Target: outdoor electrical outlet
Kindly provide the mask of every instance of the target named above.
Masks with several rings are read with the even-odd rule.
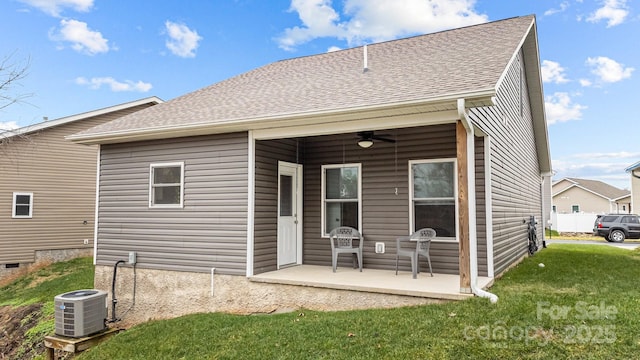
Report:
[[[89,239],[84,239],[83,242],[84,245],[87,245],[89,243]]]
[[[385,253],[385,243],[381,242],[376,242],[375,245],[375,252],[381,254]]]
[[[130,253],[129,251],[129,258],[128,262],[129,264],[134,265],[136,262],[136,252],[131,251]]]

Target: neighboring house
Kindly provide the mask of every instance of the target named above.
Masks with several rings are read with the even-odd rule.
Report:
[[[372,306],[396,306],[447,297],[437,292],[438,286],[450,286],[454,293],[487,295],[480,290],[527,254],[527,219],[532,215],[542,219],[544,197],[541,182],[552,174],[545,118],[535,16],[527,16],[306,57],[279,61],[69,137],[77,143],[100,144],[99,203],[97,215],[96,288],[110,289],[114,263],[137,253],[136,271],[125,266],[117,275],[127,293],[136,285],[134,317],[167,317],[195,311],[270,311],[281,308],[345,309]],[[430,249],[435,279],[422,272],[417,280],[412,280],[408,258],[401,259],[399,276],[395,276],[395,239],[422,227],[434,227],[438,234]],[[337,225],[356,226],[364,235],[364,271],[352,271],[349,257],[340,258],[338,273],[332,273],[328,233]]]
[[[93,247],[96,175],[98,147],[75,144],[65,140],[65,136],[93,127],[162,102],[156,96],[140,100],[80,114],[40,123],[15,130],[0,133],[0,278],[12,273],[19,272],[40,261],[46,262],[65,259],[83,254],[90,255]]]
[[[640,161],[625,169],[626,172],[630,173],[631,193],[631,200],[630,213],[640,214],[640,210],[637,210],[640,205]]]
[[[575,213],[601,214],[606,213],[631,213],[631,197],[629,191],[620,189],[600,181],[574,178],[565,178],[558,181],[553,184],[553,211],[560,214]]]

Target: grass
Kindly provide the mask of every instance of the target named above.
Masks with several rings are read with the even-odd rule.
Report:
[[[18,355],[32,353],[34,348],[42,344],[45,336],[54,333],[55,328],[54,317],[54,297],[59,294],[83,288],[93,288],[94,276],[92,258],[79,258],[64,262],[55,263],[24,276],[9,284],[0,288],[0,306],[10,306],[15,307],[36,304],[42,304],[41,311],[32,314],[21,320],[22,325],[35,320],[37,324],[25,332],[23,343]]]
[[[545,236],[546,238],[553,237],[558,237],[559,235],[558,231],[550,229],[551,228],[545,228]]]
[[[19,306],[35,303],[50,304],[53,309],[53,298],[61,293],[76,290],[82,288],[93,288],[94,277],[92,259],[91,257],[83,257],[64,262],[59,262],[38,270],[18,279],[10,284],[0,288],[0,306],[7,305]]]
[[[102,359],[324,359],[439,359],[490,358],[511,359],[588,358],[593,359],[636,358],[640,344],[640,288],[636,285],[640,274],[640,252],[601,246],[554,244],[547,249],[524,261],[496,282],[491,291],[501,298],[495,305],[482,298],[444,304],[391,309],[336,312],[319,312],[302,310],[287,314],[252,316],[241,316],[215,313],[190,315],[170,320],[149,322],[132,328],[79,356],[79,360]]]

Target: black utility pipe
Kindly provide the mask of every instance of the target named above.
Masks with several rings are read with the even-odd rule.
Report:
[[[116,318],[116,308],[117,300],[115,290],[116,279],[117,273],[117,269],[118,265],[125,262],[124,260],[120,260],[115,263],[114,268],[112,283],[112,317],[110,321],[111,323],[119,321],[121,319]]]

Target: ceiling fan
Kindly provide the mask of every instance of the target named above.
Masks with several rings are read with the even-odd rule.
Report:
[[[375,135],[373,131],[362,131],[357,133],[358,139],[358,145],[363,148],[368,148],[372,146],[375,140],[392,143],[396,142],[393,138],[388,138],[389,134]]]

